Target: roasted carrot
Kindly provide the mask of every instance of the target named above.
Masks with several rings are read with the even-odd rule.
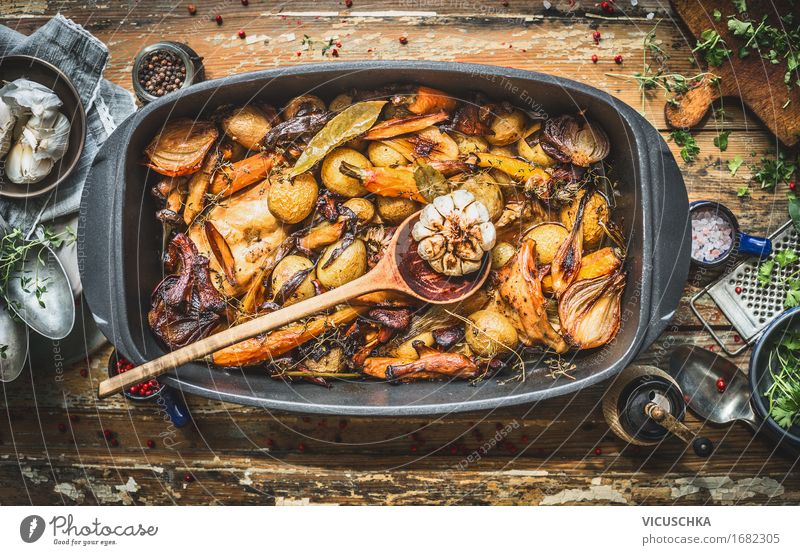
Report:
[[[242,366],[250,366],[264,362],[284,354],[293,349],[323,334],[326,330],[351,322],[360,315],[368,311],[370,307],[346,307],[328,316],[322,317],[303,323],[294,324],[267,334],[249,339],[216,352],[212,356],[214,364],[225,367]]]
[[[513,178],[524,182],[534,175],[545,180],[549,180],[550,176],[547,172],[528,163],[513,157],[486,153],[477,153],[478,163],[479,167],[498,169]]]
[[[212,180],[210,190],[211,194],[228,196],[266,177],[277,162],[283,160],[279,154],[270,152],[263,152],[221,168],[217,171]]]

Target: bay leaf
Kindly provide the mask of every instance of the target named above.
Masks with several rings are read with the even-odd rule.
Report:
[[[436,197],[445,195],[451,192],[451,188],[449,183],[442,173],[433,167],[427,164],[419,164],[414,173],[415,182],[420,193],[430,204]]]
[[[289,173],[291,178],[309,170],[335,148],[369,130],[377,120],[386,101],[365,101],[351,105],[334,117],[311,139],[292,169]]]

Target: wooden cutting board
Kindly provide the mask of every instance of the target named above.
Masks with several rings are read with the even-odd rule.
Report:
[[[737,53],[744,41],[732,35],[727,26],[728,16],[735,15],[739,19],[744,19],[743,14],[738,14],[731,0],[670,0],[678,15],[694,36],[695,41],[705,29],[715,29],[725,41],[729,50],[733,52],[721,66],[707,68],[721,79],[719,84],[705,82],[679,99],[679,107],[666,106],[665,111],[667,122],[675,128],[689,128],[698,125],[707,113],[713,101],[721,97],[739,97],[785,146],[795,146],[800,140],[800,86],[794,84],[789,88],[783,83],[787,63],[773,64],[763,60],[754,49],[745,59],[740,59]],[[785,0],[746,0],[750,20],[757,24],[764,14],[768,14],[768,23],[779,27],[779,16],[798,9]],[[720,22],[715,22],[712,14],[716,8],[722,15]]]

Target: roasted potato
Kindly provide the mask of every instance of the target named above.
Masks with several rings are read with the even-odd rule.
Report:
[[[533,144],[533,146],[528,142],[529,138],[523,138],[518,141],[517,148],[520,155],[527,160],[532,163],[542,167],[550,167],[556,164],[558,162],[545,153],[538,141]]]
[[[332,192],[347,197],[356,197],[365,196],[368,192],[357,179],[345,175],[340,172],[339,167],[342,162],[346,162],[356,167],[364,169],[372,167],[371,163],[367,158],[357,151],[352,148],[341,147],[334,150],[326,156],[322,164],[321,171],[321,178],[324,185]]]
[[[379,141],[373,141],[368,144],[367,153],[370,161],[374,166],[383,167],[402,165],[407,163],[405,157],[396,150],[389,146]]]
[[[373,220],[375,216],[376,212],[374,205],[367,199],[356,197],[349,200],[343,203],[343,206],[353,211],[358,219],[359,223],[364,224]]]
[[[547,222],[537,225],[532,228],[524,235],[523,240],[534,240],[536,243],[536,248],[537,256],[541,264],[550,264],[560,246],[567,237],[569,233],[567,229],[561,224],[553,222]]]
[[[420,203],[415,201],[403,198],[377,196],[375,200],[377,211],[382,220],[387,223],[393,225],[398,225],[421,208]]]
[[[487,209],[489,216],[492,221],[496,221],[502,213],[505,203],[501,189],[488,174],[481,173],[466,178],[460,185],[460,189],[468,191],[472,193],[478,201],[482,203]]]
[[[342,93],[335,97],[330,103],[328,109],[331,111],[336,112],[341,111],[350,106],[353,102],[353,95],[348,93]]]
[[[473,353],[480,357],[489,358],[505,352],[513,351],[516,347],[519,340],[517,332],[512,323],[502,314],[489,310],[480,310],[468,316],[471,324],[466,326],[466,340]]]
[[[479,136],[467,135],[456,132],[451,132],[451,136],[455,141],[461,154],[466,156],[478,152],[487,152],[489,149],[489,144],[483,137]]]
[[[394,354],[396,357],[408,360],[415,360],[419,358],[416,349],[414,349],[413,344],[416,341],[422,341],[426,347],[432,347],[435,343],[435,342],[432,332],[424,332],[400,344],[395,350]]]
[[[326,248],[319,260],[317,267],[317,278],[321,285],[329,289],[340,286],[362,276],[366,271],[367,267],[366,252],[366,244],[360,239],[355,239],[352,244],[338,254],[336,258],[331,261],[332,256],[342,244],[342,239]]]
[[[492,269],[498,269],[504,266],[516,252],[516,248],[511,244],[507,242],[498,242],[492,250],[491,252],[492,262]]]
[[[524,136],[528,126],[527,116],[521,111],[514,109],[509,112],[497,114],[492,121],[490,127],[493,134],[489,134],[485,137],[490,144],[496,146],[506,146],[518,141]]]
[[[297,255],[288,255],[281,260],[276,266],[272,273],[270,280],[271,294],[276,301],[281,302],[286,306],[314,296],[315,290],[312,281],[315,277],[314,265],[312,261],[305,257]],[[285,299],[278,299],[275,297],[282,293],[282,289],[287,282],[299,273],[308,270],[309,272],[292,294]]]
[[[583,225],[583,232],[584,250],[591,250],[599,246],[605,234],[604,230],[600,225],[600,221],[609,222],[609,207],[606,198],[600,193],[595,191],[587,202],[584,210]],[[581,191],[570,205],[564,207],[560,213],[560,219],[566,228],[571,229],[574,224],[577,211],[580,200],[586,191]]]
[[[229,116],[222,121],[222,127],[225,133],[233,140],[244,147],[252,150],[258,148],[260,142],[272,127],[267,115],[260,109],[252,105],[248,105],[236,110]]]
[[[314,209],[318,196],[318,188],[316,180],[311,173],[303,173],[290,180],[285,174],[280,174],[270,177],[270,188],[268,194],[268,207],[271,213],[282,222],[289,224],[296,224],[308,217]]]

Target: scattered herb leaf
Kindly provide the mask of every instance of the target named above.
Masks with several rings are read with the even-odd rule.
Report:
[[[800,258],[795,250],[791,248],[787,248],[780,251],[775,255],[775,260],[781,268],[784,268],[791,264],[795,262]]]
[[[674,130],[670,135],[676,145],[682,147],[680,152],[682,159],[686,162],[692,162],[696,159],[700,151],[695,138],[688,131],[682,130]]]
[[[775,263],[773,259],[771,259],[764,262],[759,266],[758,273],[758,281],[760,286],[764,287],[770,284],[771,280],[771,276]]]
[[[738,170],[743,163],[743,159],[740,155],[736,155],[734,158],[728,161],[728,167],[731,176],[735,176]]]
[[[726,151],[728,146],[728,138],[730,134],[730,131],[721,131],[713,140],[713,144],[721,151]]]

